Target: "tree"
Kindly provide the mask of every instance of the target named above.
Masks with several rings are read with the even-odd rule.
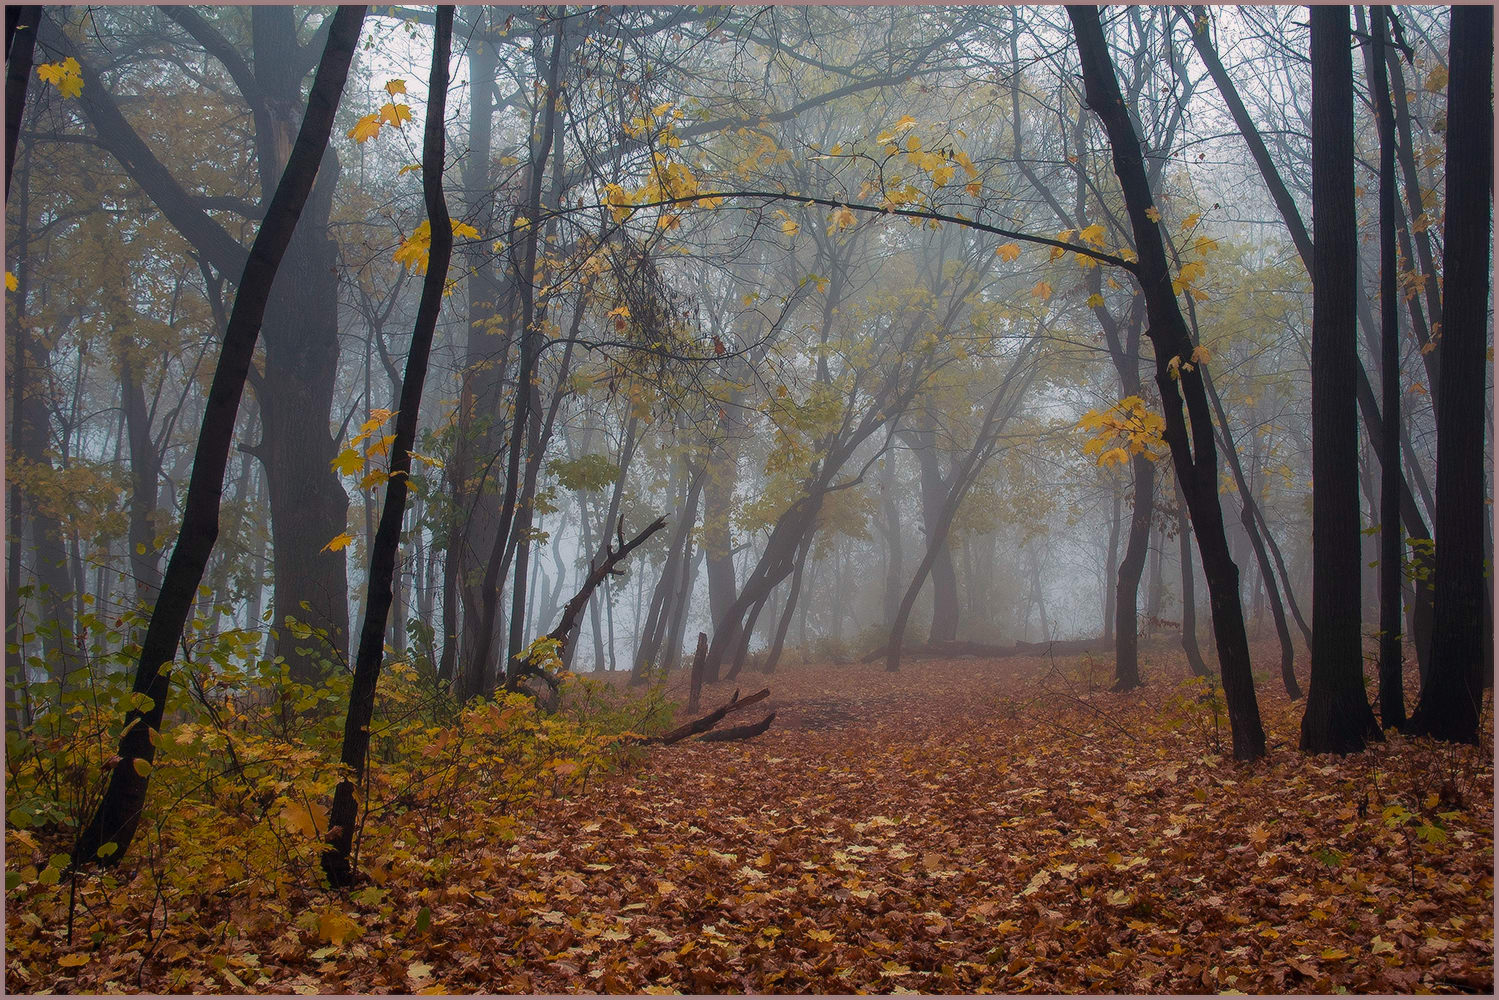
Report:
[[[126,716],[117,755],[104,796],[78,838],[72,857],[75,865],[99,859],[111,864],[125,854],[140,822],[171,679],[168,665],[174,656],[217,535],[223,483],[238,408],[273,285],[322,161],[366,11],[363,6],[340,7],[333,19],[296,140],[246,260],[206,404],[185,502],[183,520],[142,645],[134,682],[135,702]]]
[[[1395,157],[1395,125],[1386,74],[1388,50],[1388,14],[1383,7],[1370,6],[1373,34],[1370,78],[1379,135],[1379,205],[1382,417],[1383,421],[1383,456],[1381,463],[1379,588],[1380,592],[1379,695],[1381,721],[1385,728],[1401,728],[1405,722],[1401,621],[1402,541],[1399,513],[1401,473],[1399,460],[1400,366],[1398,307],[1399,301],[1395,225],[1396,186]]]
[[[1157,385],[1161,396],[1166,426],[1164,434],[1197,537],[1208,588],[1236,759],[1253,760],[1264,755],[1265,739],[1255,694],[1236,568],[1228,547],[1218,495],[1218,470],[1211,415],[1200,372],[1196,370],[1192,340],[1175,298],[1159,222],[1140,152],[1140,145],[1119,89],[1096,6],[1068,7],[1081,60],[1088,107],[1102,120],[1112,149],[1114,169],[1121,186],[1139,258],[1136,276],[1145,297],[1148,321],[1147,334],[1155,348]]]
[[[1312,353],[1313,499],[1313,557],[1312,664],[1307,702],[1301,730],[1301,748],[1310,753],[1357,753],[1380,734],[1364,690],[1360,621],[1360,549],[1354,368],[1356,359],[1355,314],[1356,228],[1354,207],[1352,70],[1348,7],[1326,6],[1311,9],[1314,267]]]
[[[327,233],[339,171],[338,157],[327,149],[301,223],[292,235],[286,271],[267,300],[264,326],[265,374],[253,368],[249,377],[259,405],[261,441],[243,447],[264,464],[273,532],[275,625],[282,628],[289,616],[318,631],[323,649],[283,642],[279,652],[290,662],[293,680],[316,682],[327,658],[341,659],[347,651],[348,615],[346,552],[326,544],[345,527],[348,499],[331,466],[336,450],[329,430],[309,431],[306,415],[314,411],[326,423],[336,388],[339,348],[336,248]],[[188,241],[203,264],[224,276],[242,272],[248,252],[207,207],[223,207],[251,222],[263,216],[295,136],[303,79],[317,58],[316,42],[331,22],[327,20],[308,43],[300,43],[290,7],[254,7],[249,11],[255,60],[247,62],[216,24],[189,7],[166,7],[164,13],[223,65],[250,111],[261,201],[255,205],[233,197],[210,200],[196,194],[164,165],[125,114],[87,56],[47,18],[43,18],[41,43],[78,61],[83,86],[79,104],[101,142]]]
[[[1209,36],[1209,21],[1204,7],[1193,7],[1190,27],[1195,46],[1220,92],[1247,146],[1308,274],[1315,278],[1316,271],[1314,246],[1292,194],[1274,163],[1264,140],[1221,62]],[[1385,461],[1383,446],[1385,432],[1377,401],[1361,360],[1355,359],[1357,400],[1370,442],[1381,462]],[[1419,660],[1424,672],[1430,646],[1431,622],[1431,591],[1428,575],[1424,571],[1416,576],[1412,631]],[[1407,536],[1414,542],[1430,541],[1431,534],[1422,518],[1409,485],[1402,476],[1400,512]],[[1310,645],[1312,637],[1298,613],[1297,617]],[[1260,517],[1258,523],[1268,538],[1268,527]],[[1283,573],[1282,580],[1290,597],[1290,583]],[[1420,469],[1412,464],[1408,471],[1416,475]],[[1417,562],[1421,562],[1421,549],[1416,549]],[[1360,314],[1364,307],[1360,299]]]
[[[1489,185],[1493,169],[1491,88],[1493,33],[1492,7],[1452,7],[1446,146],[1446,201],[1444,229],[1440,385],[1436,500],[1436,588],[1431,663],[1409,725],[1412,732],[1454,742],[1477,743],[1485,674],[1492,670],[1492,610],[1487,591],[1483,525],[1488,515],[1484,500],[1484,409],[1491,218]]]
[[[430,235],[429,258],[401,387],[383,509],[371,553],[365,618],[361,626],[341,752],[345,770],[335,790],[329,813],[329,844],[322,856],[322,866],[332,884],[341,888],[352,883],[351,852],[358,813],[357,788],[365,773],[376,690],[384,656],[387,621],[393,598],[393,583],[421,403],[432,343],[445,289],[454,237],[443,189],[445,158],[445,115],[454,6],[444,4],[437,9],[423,145],[422,182]]]

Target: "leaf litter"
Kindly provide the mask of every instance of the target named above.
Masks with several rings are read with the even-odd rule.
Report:
[[[543,802],[524,818],[493,814],[482,791],[423,837],[408,816],[359,889],[345,896],[309,887],[300,899],[200,898],[194,921],[149,929],[147,920],[115,920],[68,946],[55,909],[8,905],[6,971],[11,990],[282,992],[689,992],[1492,992],[1493,974],[1492,748],[1458,748],[1398,736],[1350,758],[1305,757],[1296,749],[1301,709],[1267,684],[1260,689],[1271,754],[1253,766],[1232,762],[1210,690],[1192,682],[1172,650],[1148,663],[1148,687],[1126,695],[1107,692],[1107,665],[1088,658],[910,662],[898,675],[860,665],[785,668],[769,680],[780,722],[754,741],[657,747],[580,795]],[[723,681],[704,690],[705,703],[725,700],[735,686]],[[29,845],[8,830],[11,851]]]

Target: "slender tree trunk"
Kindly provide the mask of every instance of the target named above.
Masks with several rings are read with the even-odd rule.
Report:
[[[1115,610],[1118,604],[1118,577],[1114,570],[1118,563],[1118,548],[1122,522],[1122,497],[1116,489],[1112,496],[1106,559],[1104,569],[1104,604],[1101,615],[1103,622],[1103,638],[1107,640],[1114,639],[1117,620]]]
[[[1207,678],[1210,674],[1199,649],[1197,632],[1195,585],[1195,570],[1192,554],[1191,534],[1186,505],[1177,489],[1177,528],[1182,579],[1181,644],[1190,669],[1195,676]]]
[[[1068,7],[1081,58],[1087,103],[1105,124],[1139,257],[1135,272],[1146,301],[1148,334],[1154,346],[1157,385],[1161,396],[1166,427],[1164,432],[1197,535],[1207,584],[1236,759],[1253,760],[1264,755],[1265,737],[1259,715],[1238,584],[1238,571],[1229,553],[1218,495],[1218,470],[1211,415],[1199,370],[1184,368],[1194,348],[1174,295],[1160,225],[1146,213],[1154,208],[1138,139],[1123,102],[1096,7]]]
[[[806,536],[798,553],[789,591],[770,650],[761,671],[766,674],[773,674],[779,662],[794,613],[798,605],[804,573],[815,532],[810,532]]]
[[[1134,498],[1124,558],[1119,565],[1115,612],[1116,665],[1113,691],[1122,692],[1142,686],[1138,657],[1138,590],[1148,549],[1155,476],[1155,463],[1141,455],[1132,457],[1133,487]]]
[[[1314,247],[1294,200],[1271,159],[1268,149],[1221,64],[1207,34],[1208,22],[1205,7],[1192,7],[1194,19],[1193,39],[1259,169],[1268,191],[1286,225],[1290,236],[1309,274],[1315,282],[1316,271]],[[1359,405],[1370,441],[1377,449],[1381,448],[1382,430],[1376,402],[1361,361],[1356,361],[1357,392]],[[1424,672],[1429,649],[1431,607],[1429,583],[1422,581],[1417,584],[1414,637],[1420,663]],[[1406,487],[1407,498],[1401,501],[1407,536],[1413,541],[1431,538],[1423,523],[1416,527],[1421,518]],[[1280,568],[1292,614],[1311,646],[1310,631],[1297,608],[1278,548],[1272,545],[1272,551]],[[1262,515],[1259,523],[1266,538],[1271,537]],[[1409,462],[1408,467],[1413,476],[1419,475],[1419,467]]]
[[[921,490],[923,524],[932,555],[928,572],[931,581],[933,609],[928,641],[935,643],[955,640],[959,621],[956,573],[950,549],[946,545],[946,530],[939,532],[945,541],[933,550],[933,539],[939,535],[938,522],[943,518],[944,504],[949,487],[941,472],[936,446],[936,432],[928,427],[910,435],[918,462]]]
[[[1490,184],[1493,165],[1491,88],[1493,21],[1491,6],[1452,8],[1448,96],[1446,207],[1444,233],[1441,389],[1442,406],[1438,411],[1435,608],[1431,664],[1409,727],[1413,732],[1455,742],[1478,743],[1484,674],[1491,674],[1492,609],[1485,581],[1484,431],[1487,321],[1490,281]]]
[[[153,735],[162,725],[171,674],[162,668],[173,659],[218,532],[220,498],[239,404],[273,283],[318,172],[366,11],[364,6],[340,7],[333,17],[327,43],[310,93],[303,123],[253,244],[238,289],[205,408],[179,533],[143,643],[133,689],[142,698],[128,713],[105,796],[78,838],[73,855],[75,864],[100,859],[110,863],[125,855],[141,817],[155,745]]]
[[[1382,410],[1385,460],[1381,462],[1379,561],[1380,610],[1379,693],[1381,722],[1387,728],[1402,728],[1405,722],[1401,621],[1402,543],[1399,511],[1401,476],[1399,461],[1400,381],[1399,304],[1395,230],[1396,179],[1395,164],[1395,125],[1386,75],[1387,15],[1385,8],[1370,6],[1373,40],[1371,89],[1374,97],[1380,141],[1379,170],[1379,200]]]
[[[895,462],[897,454],[892,449],[886,455],[882,472],[879,480],[886,546],[886,567],[883,606],[884,610],[884,622],[888,624],[894,620],[900,603],[903,555],[901,534],[900,511],[897,494]]]
[[[321,857],[323,870],[335,887],[348,887],[354,877],[350,859],[358,814],[356,790],[365,773],[377,685],[384,657],[384,641],[392,602],[401,530],[409,485],[409,474],[428,362],[454,243],[441,181],[445,162],[445,114],[454,5],[441,5],[437,9],[422,158],[423,191],[431,235],[429,258],[402,383],[383,509],[371,554],[365,617],[361,629],[340,760],[347,770],[335,789],[329,816],[328,846]]]
[[[18,5],[17,16],[12,35],[7,38],[6,67],[5,156],[5,197],[8,203],[20,129],[33,62],[34,51],[42,9],[41,5]]]
[[[1309,690],[1301,731],[1301,749],[1310,753],[1362,752],[1368,741],[1381,736],[1368,702],[1362,673],[1358,451],[1353,370],[1357,356],[1355,286],[1357,258],[1353,160],[1353,90],[1348,6],[1328,6],[1311,8],[1313,202],[1314,248],[1312,352],[1313,502],[1313,643]]]

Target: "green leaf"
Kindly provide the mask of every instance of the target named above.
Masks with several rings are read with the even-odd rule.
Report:
[[[152,768],[152,763],[144,758],[134,758],[133,763],[134,769],[139,776],[146,779],[151,774]]]

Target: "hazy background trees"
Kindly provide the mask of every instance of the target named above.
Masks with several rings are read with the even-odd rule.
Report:
[[[415,435],[392,587],[388,653],[460,699],[494,691],[533,638],[546,633],[608,542],[667,514],[670,522],[595,592],[569,657],[574,670],[628,670],[643,681],[708,632],[710,674],[864,656],[886,645],[898,617],[907,644],[1103,638],[1114,652],[1118,688],[1152,682],[1142,639],[1198,650],[1231,650],[1234,699],[1247,727],[1256,679],[1303,690],[1319,635],[1313,547],[1313,378],[1322,346],[1311,289],[1327,224],[1343,233],[1338,445],[1320,449],[1344,464],[1316,481],[1341,537],[1342,659],[1352,687],[1381,622],[1376,582],[1382,478],[1398,453],[1404,649],[1449,692],[1487,683],[1470,646],[1427,648],[1433,620],[1487,608],[1489,360],[1486,256],[1453,243],[1447,199],[1485,151],[1445,127],[1471,66],[1449,53],[1449,14],[1438,8],[1397,8],[1384,52],[1357,10],[1348,65],[1317,66],[1303,10],[1111,8],[1101,14],[1102,49],[1054,8],[462,8],[453,27],[444,177],[455,242]],[[309,8],[42,9],[33,38],[20,21],[7,66],[32,65],[24,95],[7,200],[8,720],[24,726],[105,666],[86,622],[154,604],[179,530],[210,381],[248,255],[295,138],[332,15]],[[224,478],[222,528],[186,622],[189,638],[236,632],[264,674],[313,689],[350,675],[350,622],[361,620],[401,387],[431,243],[419,161],[433,29],[429,8],[377,9],[368,18],[329,146],[271,294]],[[1375,64],[1389,76],[1396,181],[1398,426],[1386,437],[1375,385],[1392,364],[1381,352]],[[1078,43],[1108,58],[1125,113],[1104,129],[1090,102]],[[1313,75],[1348,91],[1340,153],[1313,141]],[[1312,188],[1335,155],[1341,162],[1345,220],[1333,221]],[[1180,388],[1191,413],[1190,482],[1179,482],[1172,399]],[[1138,191],[1114,173],[1129,135],[1141,155]],[[1435,459],[1442,446],[1456,450],[1468,478],[1444,487]],[[1126,427],[1130,396],[1168,428]],[[1475,268],[1454,297],[1441,279],[1455,259]],[[1122,428],[1091,449],[1090,412]],[[1458,188],[1474,227],[1488,193]],[[1239,620],[1255,646],[1225,636]],[[1454,336],[1462,370],[1443,365]]]

